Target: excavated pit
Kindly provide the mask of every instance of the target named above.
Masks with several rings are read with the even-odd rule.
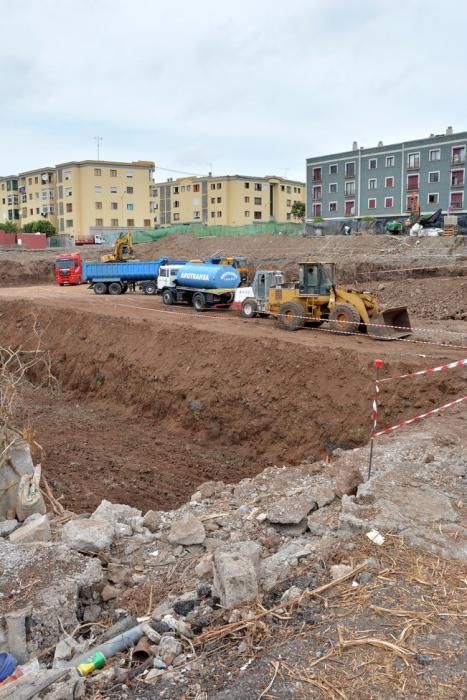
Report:
[[[2,305],[0,344],[29,349],[36,347],[39,333],[43,347],[51,352],[52,370],[62,388],[54,393],[41,385],[42,376],[32,377],[35,387],[26,389],[23,409],[18,410],[18,424],[31,426],[44,453],[37,453],[56,496],[62,496],[64,505],[77,511],[93,510],[103,498],[147,509],[170,509],[183,503],[201,482],[212,479],[233,482],[252,476],[271,464],[296,464],[304,460],[315,460],[338,447],[349,448],[365,444],[369,436],[374,377],[371,359],[383,346],[350,346],[344,352],[330,340],[315,347],[290,343],[286,333],[273,339],[228,335],[185,325],[104,316],[97,313],[48,308],[15,300]],[[459,396],[461,376],[428,376],[423,383],[398,383],[382,397],[381,412],[385,426],[446,402],[450,396]],[[412,354],[409,361],[400,353],[387,362],[393,374],[426,366]]]

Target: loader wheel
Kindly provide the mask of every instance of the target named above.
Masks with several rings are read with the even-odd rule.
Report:
[[[164,290],[162,296],[162,300],[165,305],[172,305],[173,303],[173,297],[172,293],[169,289],[165,289],[167,290]]]
[[[111,295],[118,295],[122,294],[122,285],[118,282],[113,282],[109,284],[108,289],[108,293]]]
[[[102,295],[107,294],[107,287],[106,283],[102,282],[96,282],[93,286],[94,293],[98,295]]]
[[[204,294],[200,292],[198,292],[193,295],[192,302],[192,304],[195,310],[199,312],[204,311],[206,308],[206,302]]]
[[[329,317],[331,329],[343,333],[357,333],[361,321],[360,316],[357,310],[350,304],[337,304],[331,312]]]
[[[279,327],[285,330],[291,331],[295,331],[303,327],[305,320],[305,315],[303,307],[299,303],[293,302],[287,302],[280,306],[278,318],[277,318]]]
[[[257,314],[257,303],[255,299],[251,298],[248,298],[243,301],[241,312],[243,317],[250,319],[250,318],[254,318]]]

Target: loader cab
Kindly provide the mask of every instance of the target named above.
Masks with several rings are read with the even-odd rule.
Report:
[[[335,263],[326,263],[304,262],[299,264],[299,274],[298,289],[300,295],[309,296],[327,296],[336,287],[335,270]]]

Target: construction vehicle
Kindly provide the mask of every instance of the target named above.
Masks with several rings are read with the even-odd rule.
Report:
[[[56,281],[60,286],[69,285],[80,285],[83,280],[82,279],[83,267],[80,253],[76,252],[74,252],[67,254],[61,254],[56,258],[54,266],[54,274]]]
[[[221,266],[217,264],[195,263],[190,262],[185,265],[167,265],[160,268],[157,280],[158,294],[162,295],[163,304],[170,305],[183,303],[192,305],[196,311],[200,312],[212,307],[223,308],[229,308],[234,301],[235,289],[240,285],[240,276],[237,270],[229,266]]]
[[[118,263],[82,262],[81,269],[82,281],[87,282],[96,294],[101,295],[105,294],[116,295],[125,293],[130,289],[135,289],[136,285],[146,294],[152,295],[157,293],[157,280],[162,266],[172,264],[181,267],[187,261],[164,257],[151,261],[144,262],[130,261],[123,261]]]
[[[131,231],[126,233],[122,233],[116,240],[112,252],[101,256],[100,260],[104,263],[121,262],[126,262],[134,257],[133,241]]]
[[[237,270],[240,275],[241,280],[241,284],[245,284],[249,281],[251,272],[247,257],[243,256],[235,256],[221,257],[220,254],[222,251],[217,252],[219,253],[204,260],[200,259],[193,259],[188,262],[200,264],[204,263],[208,264],[221,265],[232,267]]]
[[[251,318],[259,314],[275,316],[279,326],[285,330],[294,331],[308,325],[316,327],[327,321],[332,330],[344,333],[367,332],[370,337],[389,340],[404,337],[412,333],[407,307],[393,308],[380,312],[376,296],[371,293],[336,285],[336,264],[332,262],[307,261],[299,263],[299,281],[292,285],[286,285],[282,272],[257,270],[253,283],[251,296],[243,300],[242,313],[244,317]]]

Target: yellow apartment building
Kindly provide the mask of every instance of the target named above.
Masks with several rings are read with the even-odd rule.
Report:
[[[215,177],[210,175],[205,177],[186,177],[154,183],[153,190],[154,225],[162,227],[179,224],[201,223],[207,225],[240,226],[255,223],[293,221],[291,210],[294,202],[305,202],[305,183],[273,176],[255,177],[237,175]]]
[[[0,230],[2,222],[10,221],[11,222],[19,222],[20,216],[20,198],[18,188],[18,176],[12,175],[13,176],[0,177]]]
[[[19,194],[21,226],[34,221],[45,219],[57,228],[56,198],[55,183],[55,170],[52,166],[19,173]]]

